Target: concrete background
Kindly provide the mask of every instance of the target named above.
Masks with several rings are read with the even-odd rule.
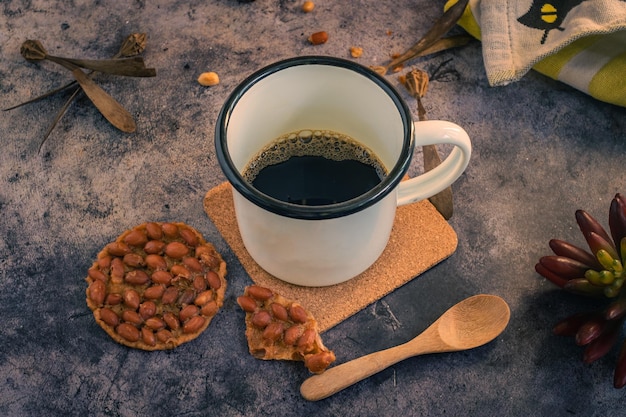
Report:
[[[8,416],[192,416],[303,415],[338,416],[424,415],[467,416],[604,416],[624,413],[625,392],[611,387],[617,349],[595,364],[583,365],[582,351],[572,340],[554,337],[549,330],[558,319],[595,305],[561,292],[533,271],[538,258],[549,253],[548,240],[555,236],[583,245],[573,213],[583,207],[607,226],[608,205],[616,192],[625,192],[626,109],[600,102],[534,72],[508,87],[490,88],[485,79],[480,43],[409,62],[411,66],[431,70],[444,63],[445,77],[432,81],[425,103],[429,117],[450,120],[465,127],[473,141],[474,153],[468,170],[454,186],[455,213],[450,222],[460,238],[455,255],[324,334],[325,343],[335,351],[339,363],[411,339],[459,299],[478,293],[500,294],[509,304],[513,315],[508,329],[495,342],[472,351],[427,356],[406,360],[322,402],[310,403],[299,397],[299,384],[309,375],[300,363],[262,362],[248,355],[243,328],[243,315],[235,301],[250,279],[202,209],[204,193],[225,180],[214,155],[213,132],[217,112],[232,89],[249,74],[272,61],[304,54],[321,54],[349,58],[350,45],[365,49],[359,63],[378,66],[416,42],[442,10],[443,1],[317,0],[314,13],[302,14],[300,0],[133,1],[1,0],[0,9],[0,88],[3,109],[69,81],[69,73],[52,62],[26,63],[18,52],[25,39],[39,39],[52,55],[101,59],[113,55],[130,32],[147,32],[146,64],[157,69],[157,78],[136,79],[99,75],[96,81],[131,112],[138,123],[137,133],[124,134],[111,127],[85,98],[76,101],[38,153],[39,141],[67,96],[59,95],[0,115],[0,414]],[[224,307],[203,336],[172,351],[150,353],[129,349],[113,342],[95,323],[85,303],[85,274],[100,249],[124,230],[147,220],[188,222],[213,242],[229,264],[229,286]],[[218,71],[222,83],[208,89],[195,80],[204,71]],[[309,46],[306,37],[320,29],[330,33],[327,45]],[[387,76],[415,109],[415,105],[393,74]],[[421,173],[421,155],[418,150],[410,173]]]

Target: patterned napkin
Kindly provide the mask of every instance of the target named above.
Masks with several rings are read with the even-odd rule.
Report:
[[[586,93],[599,100],[626,107],[626,0],[471,0],[458,24],[482,42],[484,63],[489,83],[493,86],[500,86],[519,80],[532,68],[545,75],[565,83]],[[445,11],[454,4],[458,0],[447,0]]]

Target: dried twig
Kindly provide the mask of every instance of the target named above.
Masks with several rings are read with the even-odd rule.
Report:
[[[427,120],[426,115],[426,111],[423,105],[422,100],[428,90],[429,80],[428,74],[424,71],[418,69],[414,69],[406,75],[405,85],[411,94],[416,98],[418,107],[418,117],[420,121]],[[451,187],[448,187],[437,194],[429,198],[429,200],[447,221],[453,216],[453,199]],[[427,172],[441,164],[441,158],[435,145],[426,145],[422,147],[423,153],[424,171]]]
[[[442,48],[447,49],[453,46],[460,46],[455,44],[459,42],[465,44],[470,40],[465,40],[459,41],[460,38],[443,42],[442,38],[458,21],[462,15],[469,1],[470,0],[460,0],[451,7],[437,20],[429,31],[414,45],[401,55],[393,60],[385,66],[377,66],[373,67],[374,70],[384,76],[389,70],[397,67],[406,61],[421,54],[430,47],[438,43],[440,44],[439,48]]]

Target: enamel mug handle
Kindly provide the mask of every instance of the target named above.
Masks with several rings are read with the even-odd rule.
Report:
[[[446,159],[437,167],[417,177],[401,182],[397,190],[397,206],[403,205],[426,199],[440,192],[456,181],[468,166],[471,155],[471,144],[468,134],[459,126],[451,122],[433,120],[415,122],[415,145],[419,146],[439,144],[451,144],[455,146]]]

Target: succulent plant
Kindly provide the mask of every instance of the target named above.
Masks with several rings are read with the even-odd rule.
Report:
[[[607,305],[602,309],[574,314],[556,323],[552,331],[558,335],[573,336],[577,344],[585,347],[582,360],[586,363],[591,363],[607,354],[617,343],[626,318],[626,291],[624,284],[626,277],[625,265],[626,261],[626,198],[618,193],[611,202],[609,213],[609,234],[597,220],[584,210],[575,211],[576,221],[590,250],[585,249],[560,239],[553,239],[548,243],[554,254],[541,257],[535,268],[538,273],[564,290],[584,296],[607,300]],[[626,387],[626,341],[623,341],[614,372],[614,388]]]

